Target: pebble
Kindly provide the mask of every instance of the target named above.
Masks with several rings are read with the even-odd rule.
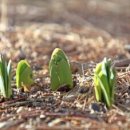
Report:
[[[93,103],[89,106],[89,110],[90,109],[92,113],[95,112],[100,112],[100,108],[99,104],[95,103]]]
[[[19,107],[17,110],[17,113],[19,113],[25,110],[24,109],[23,107]]]
[[[97,112],[101,112],[105,113],[107,110],[106,106],[104,104],[98,103],[91,103],[91,106],[90,104],[89,108],[91,112],[92,113]]]

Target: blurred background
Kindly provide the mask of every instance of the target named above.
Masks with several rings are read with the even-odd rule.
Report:
[[[8,21],[10,26],[17,26],[15,25],[21,26],[30,24],[38,22],[39,23],[47,23],[70,24],[74,26],[78,26],[87,25],[96,27],[106,31],[115,36],[127,37],[127,39],[130,39],[130,1],[128,0],[77,0],[0,0],[1,5],[2,5],[2,1],[6,3],[7,1],[7,13]]]

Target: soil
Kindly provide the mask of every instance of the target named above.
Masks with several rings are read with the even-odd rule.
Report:
[[[39,0],[36,2],[32,0],[25,3],[25,0],[13,1],[9,3],[9,13],[8,11],[9,25],[10,29],[5,32],[0,32],[0,52],[6,54],[7,58],[12,60],[12,79],[13,97],[9,99],[0,98],[0,129],[3,130],[75,130],[130,130],[130,72],[129,66],[130,60],[130,48],[129,44],[130,38],[130,28],[129,24],[130,12],[129,6],[130,4],[129,0],[124,0],[125,2],[114,0],[109,1],[105,0],[98,1],[94,0],[88,1],[83,0],[79,1],[72,0],[66,2],[63,0],[53,2],[49,0],[43,2]],[[117,82],[115,90],[115,100],[112,108],[108,109],[104,104],[96,102],[94,95],[93,76],[93,71],[97,63],[101,61],[105,57],[111,58],[116,67],[117,73]],[[72,67],[73,79],[75,84],[73,89],[69,91],[62,89],[59,91],[51,91],[50,86],[50,79],[48,71],[48,66],[52,51],[57,47],[63,49],[69,58]],[[31,87],[31,91],[29,93],[25,93],[16,89],[15,80],[15,72],[17,64],[21,59],[27,59],[32,68],[35,82]],[[14,12],[14,5],[17,5]],[[18,9],[24,9],[21,11]]]

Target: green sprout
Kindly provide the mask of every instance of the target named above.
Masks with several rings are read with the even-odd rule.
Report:
[[[26,60],[22,60],[18,63],[16,71],[16,84],[17,88],[23,88],[25,92],[29,92],[30,90],[31,85],[34,83],[33,79],[33,75],[32,70],[29,64]]]
[[[94,80],[95,96],[97,101],[101,101],[101,102],[105,103],[108,108],[111,107],[114,101],[114,91],[116,80],[116,74],[114,66],[111,65],[111,61],[112,60],[105,58],[104,59],[101,63],[97,64],[94,74]]]
[[[6,59],[1,53],[0,58],[0,91],[1,95],[5,98],[10,98],[12,95],[11,80],[11,60],[7,63]]]
[[[67,86],[71,89],[73,86],[72,74],[71,71],[69,61],[66,55],[63,51],[64,50],[62,50],[58,48],[57,48],[53,51],[49,65],[49,70],[51,82],[51,89],[55,91],[55,90],[59,89],[62,85],[66,85]]]

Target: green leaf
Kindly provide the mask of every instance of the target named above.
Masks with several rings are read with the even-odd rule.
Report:
[[[111,105],[111,103],[109,95],[106,89],[105,88],[105,87],[102,81],[104,80],[100,80],[99,76],[97,75],[96,75],[98,80],[100,84],[101,90],[102,91],[104,96],[102,97],[105,97],[106,104],[109,108]],[[100,100],[103,101],[103,99]]]
[[[18,63],[16,71],[16,84],[17,88],[24,88],[24,91],[29,91],[32,84],[34,83],[33,78],[33,74],[31,68],[29,64],[26,60],[22,60]]]
[[[10,60],[7,67],[8,81],[7,79],[8,83],[8,86],[12,86],[11,85],[11,69],[12,71],[11,64],[11,60]],[[8,96],[12,95],[12,91],[11,87],[9,87],[8,90]]]
[[[62,50],[58,48],[57,48],[53,51],[50,62],[49,63],[49,70],[51,82],[51,89],[53,90],[57,90],[60,86],[65,85],[69,87],[70,88],[74,87],[73,86],[72,74],[71,71],[69,61],[67,57],[63,51],[64,50]]]
[[[100,87],[100,83],[99,83],[96,75],[101,71],[102,64],[101,63],[97,65],[95,70],[94,79],[94,86],[95,86],[97,87],[94,87],[95,91],[96,100],[99,101],[100,101],[100,100],[102,96],[101,90]]]
[[[0,91],[2,95],[6,98],[10,98],[12,95],[11,80],[11,62],[10,60],[7,67],[7,62],[4,56],[2,55],[0,55]]]
[[[67,61],[63,59],[62,59],[57,66],[57,70],[59,70],[57,72],[59,76],[60,82],[60,84],[65,85],[66,85],[71,88],[73,87],[72,75],[71,72],[70,67]]]
[[[54,65],[50,67],[51,83],[51,88],[53,91],[58,89],[60,85],[60,79],[58,74],[56,70],[57,70],[57,65],[54,64]]]

